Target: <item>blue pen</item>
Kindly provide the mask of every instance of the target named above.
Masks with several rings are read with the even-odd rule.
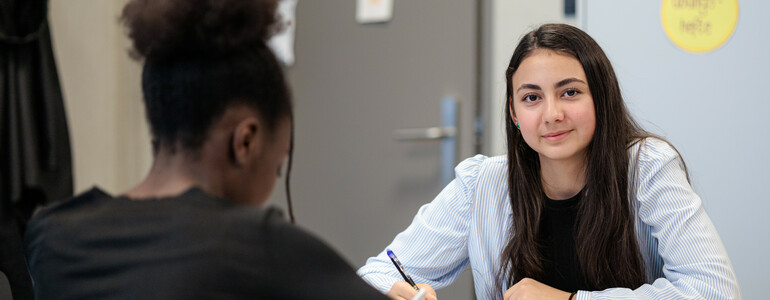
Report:
[[[411,285],[414,289],[419,291],[419,289],[415,283],[411,278],[411,277],[407,275],[402,265],[396,256],[390,249],[386,249],[386,251],[389,257],[399,272],[405,280],[405,281]]]

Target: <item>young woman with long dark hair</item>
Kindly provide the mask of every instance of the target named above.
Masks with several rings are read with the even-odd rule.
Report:
[[[448,286],[467,266],[472,270],[477,299],[731,299],[740,298],[740,291],[727,254],[698,196],[691,187],[684,162],[677,151],[666,141],[643,130],[627,112],[612,65],[598,44],[584,32],[569,25],[547,24],[525,35],[515,49],[506,73],[506,111],[507,156],[493,157],[477,156],[466,160],[456,167],[456,178],[430,203],[421,208],[410,226],[387,247],[398,254],[407,271],[416,282],[437,288]],[[357,271],[368,282],[395,299],[408,299],[416,291],[403,281],[382,252]]]
[[[144,180],[123,194],[114,197],[97,188],[42,210],[30,222],[25,238],[27,257],[37,299],[384,299],[383,295],[360,279],[353,268],[323,242],[289,223],[274,209],[261,208],[271,193],[284,163],[291,154],[292,104],[281,67],[264,41],[274,32],[276,0],[132,0],[124,8],[122,18],[134,46],[134,54],[143,60],[142,87],[154,154],[151,170]]]

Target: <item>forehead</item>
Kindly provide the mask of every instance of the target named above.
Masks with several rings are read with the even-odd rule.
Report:
[[[555,51],[538,49],[531,52],[528,56],[524,58],[513,76],[512,80],[515,86],[522,84],[544,84],[550,82],[557,82],[567,78],[573,77],[587,82],[585,73],[581,64],[576,58],[570,55]]]

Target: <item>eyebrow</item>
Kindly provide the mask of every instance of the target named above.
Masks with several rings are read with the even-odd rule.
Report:
[[[555,84],[555,87],[558,88],[573,82],[579,82],[585,84],[586,84],[585,81],[573,77],[571,78],[567,78],[560,81]],[[522,84],[516,91],[516,93],[523,89],[528,89],[541,90],[543,89],[539,86],[534,84]]]
[[[516,91],[516,93],[523,89],[527,89],[542,90],[540,87],[540,86],[533,84],[522,84]]]
[[[554,86],[558,88],[573,82],[579,82],[585,84],[586,84],[584,81],[573,77],[574,78],[568,78],[560,81]]]

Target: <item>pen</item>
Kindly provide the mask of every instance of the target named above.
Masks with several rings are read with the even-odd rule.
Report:
[[[395,266],[406,282],[410,284],[414,289],[419,291],[420,290],[410,276],[407,275],[403,267],[403,266],[395,255],[390,249],[386,249],[386,251],[389,257]]]
[[[419,292],[410,300],[423,300],[425,299],[427,294],[427,290],[419,290]]]

